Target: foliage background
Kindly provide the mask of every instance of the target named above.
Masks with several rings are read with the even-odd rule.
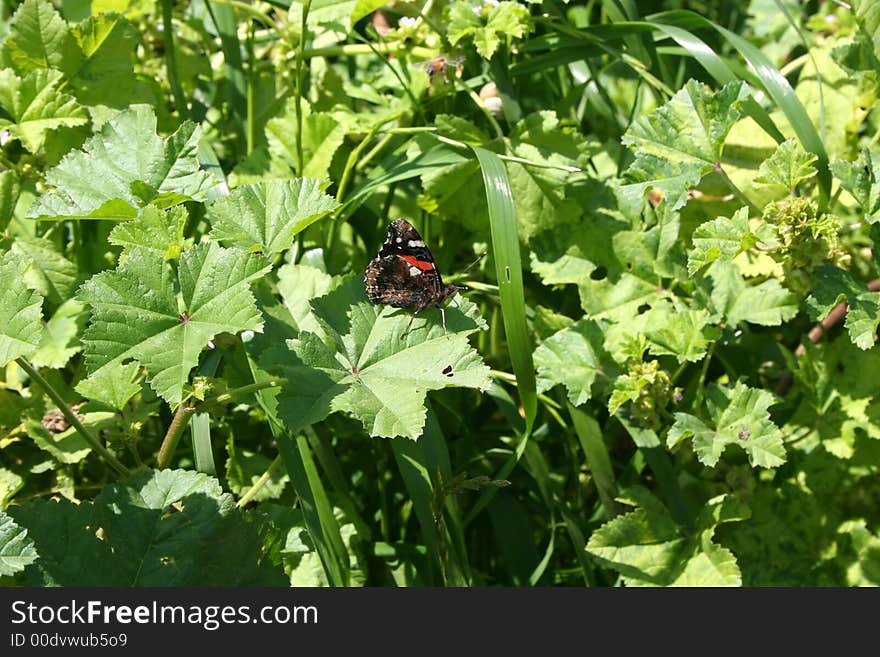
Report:
[[[462,0],[391,3],[369,0],[281,2],[94,0],[4,2],[0,56],[0,581],[7,585],[590,585],[874,585],[880,582],[880,403],[878,385],[880,165],[876,78],[880,69],[880,3],[753,0],[749,3]],[[367,302],[361,275],[397,216],[410,218],[430,246],[446,281],[468,286],[447,306],[448,335],[433,308],[416,315]]]

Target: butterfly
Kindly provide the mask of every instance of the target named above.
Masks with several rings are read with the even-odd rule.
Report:
[[[450,284],[444,284],[432,255],[417,231],[406,219],[398,218],[389,224],[387,236],[377,256],[368,265],[365,271],[364,279],[367,296],[373,304],[382,304],[394,307],[414,309],[413,319],[420,310],[430,307],[439,307],[445,335],[447,331],[443,302],[463,288]]]

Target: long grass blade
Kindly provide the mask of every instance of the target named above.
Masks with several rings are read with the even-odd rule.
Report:
[[[526,433],[530,433],[537,411],[537,397],[535,372],[532,356],[533,349],[527,328],[522,273],[522,265],[517,228],[516,212],[509,180],[505,166],[496,154],[475,145],[473,149],[480,163],[487,198],[492,241],[492,249],[499,289],[499,294],[508,352],[516,378],[517,386],[526,421]]]

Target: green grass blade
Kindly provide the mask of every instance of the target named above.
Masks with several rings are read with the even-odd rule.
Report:
[[[436,487],[438,483],[450,481],[453,476],[446,443],[435,414],[429,405],[424,434],[415,442],[408,439],[397,438],[391,441],[393,452],[405,484],[413,502],[415,512],[421,526],[423,537],[433,561],[441,568],[444,585],[463,586],[470,584],[470,577],[463,531],[457,501],[453,495],[447,495],[443,501],[443,508],[438,508],[440,501]]]
[[[526,420],[526,434],[530,433],[537,413],[537,399],[535,370],[532,358],[533,349],[527,328],[522,273],[522,266],[517,229],[516,211],[506,169],[503,163],[496,154],[476,146],[473,149],[480,163],[487,197],[494,259],[507,346]]]
[[[349,571],[348,554],[340,532],[339,525],[313,460],[311,450],[305,437],[301,435],[294,440],[288,434],[276,437],[276,442],[299,500],[307,528],[322,561],[329,581],[332,586],[347,586],[349,582]]]
[[[618,506],[615,500],[617,492],[611,458],[602,436],[601,428],[596,420],[578,408],[568,404],[568,409],[579,441],[587,460],[600,498],[608,516],[612,517],[619,512]]]
[[[311,451],[304,435],[295,439],[290,436],[277,416],[277,390],[267,389],[255,393],[256,400],[267,416],[269,425],[303,512],[304,522],[321,561],[331,586],[348,586],[350,573],[348,552],[341,535],[340,527],[325,489],[315,466]],[[248,359],[254,382],[261,382],[272,378]]]
[[[656,480],[661,494],[676,522],[683,527],[689,528],[692,522],[683,493],[678,483],[670,456],[654,431],[642,428],[620,415],[615,416],[630,436],[643,455]]]
[[[221,49],[224,55],[225,71],[230,97],[229,101],[235,132],[243,153],[246,149],[247,97],[247,77],[244,70],[241,45],[238,35],[238,24],[235,9],[229,5],[207,2],[206,5],[209,11],[220,39]]]
[[[216,472],[211,441],[210,414],[201,412],[193,415],[189,424],[196,469],[200,472],[214,475]],[[215,349],[209,353],[198,369],[198,376],[211,377],[215,376],[222,357],[222,352]]]
[[[175,106],[181,119],[189,118],[190,112],[180,81],[176,57],[175,32],[173,22],[173,0],[162,0],[163,37],[165,42],[165,59],[167,74]]]

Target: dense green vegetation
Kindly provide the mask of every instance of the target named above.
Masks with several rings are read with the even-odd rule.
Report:
[[[880,114],[876,110],[880,64],[880,3],[762,0],[740,3],[543,0],[311,1],[29,0],[4,5],[0,54],[0,582],[9,585],[590,585],[867,585],[880,583],[880,348],[876,345],[880,310]],[[363,273],[398,216],[417,226],[446,282],[466,287],[443,306],[414,312],[367,301]]]

